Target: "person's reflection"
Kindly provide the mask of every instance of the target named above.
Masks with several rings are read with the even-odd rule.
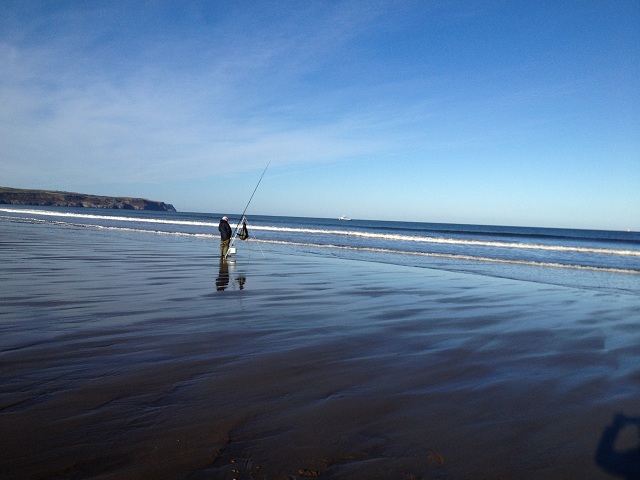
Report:
[[[615,415],[612,424],[605,429],[601,437],[595,456],[596,463],[600,468],[609,473],[627,480],[640,480],[640,417],[628,417],[620,413]],[[636,447],[628,450],[620,451],[616,450],[615,446],[617,438],[622,431],[626,426],[635,426],[637,429],[638,438]]]
[[[229,282],[229,277],[228,264],[227,259],[221,257],[220,260],[219,270],[219,274],[216,280],[216,285],[217,291],[224,291],[227,286],[228,286]]]

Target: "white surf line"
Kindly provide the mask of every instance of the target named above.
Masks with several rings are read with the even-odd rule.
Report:
[[[181,220],[171,220],[131,217],[100,215],[85,214],[62,212],[57,212],[33,210],[23,210],[0,208],[0,211],[11,213],[24,213],[34,215],[38,215],[56,217],[81,218],[105,220],[131,222],[167,224],[199,226],[208,226],[215,227],[219,224],[206,222]]]
[[[122,231],[138,233],[154,234],[174,236],[211,239],[220,237],[218,234],[190,233],[186,232],[170,232],[159,230],[149,230],[126,227],[120,227],[89,224],[76,223],[57,221],[49,221],[50,224],[62,226],[69,226],[85,228],[91,228],[101,230],[105,230]],[[43,220],[35,219],[31,219],[38,222],[44,222]]]
[[[251,239],[247,242],[271,244],[300,246],[314,248],[338,249],[356,251],[365,251],[375,253],[386,253],[400,255],[406,255],[476,261],[544,267],[571,269],[627,274],[640,274],[640,270],[585,266],[579,265],[570,265],[546,262],[535,262],[520,260],[510,260],[485,257],[477,257],[468,255],[405,251],[368,247],[358,247],[316,244],[299,242],[288,242],[284,241]],[[219,237],[217,235],[180,232],[168,232],[156,230],[148,230],[123,227],[92,225],[64,222],[50,221],[57,225],[99,229],[163,235],[210,239]]]
[[[362,232],[334,230],[324,230],[283,227],[267,227],[255,225],[251,228],[259,230],[279,231],[293,233],[308,233],[349,236],[377,239],[400,241],[409,241],[419,243],[423,243],[478,246],[521,249],[554,251],[626,256],[636,256],[640,257],[640,250],[625,250],[603,249],[583,247],[546,245],[505,242],[491,242],[475,240],[465,240],[451,239],[439,237],[423,237],[392,234],[381,234]]]
[[[452,259],[487,262],[513,264],[530,266],[572,269],[625,274],[640,275],[640,270],[603,267],[598,267],[578,265],[571,265],[547,262],[536,262],[521,260],[515,260],[501,259],[486,257],[478,257],[460,254],[449,254],[425,252],[415,252],[366,247],[355,247],[332,245],[326,245],[295,242],[260,240],[252,239],[253,242],[299,246],[317,248],[330,248],[357,251],[366,251],[376,253],[383,253]]]
[[[621,250],[566,246],[560,246],[506,242],[490,242],[475,240],[462,240],[437,237],[423,237],[393,234],[380,234],[364,232],[335,230],[326,230],[286,227],[256,226],[252,225],[252,229],[257,230],[281,232],[336,235],[388,240],[450,245],[464,245],[490,247],[567,252],[596,254],[601,255],[610,255],[640,257],[640,250]],[[217,223],[175,220],[151,219],[132,217],[107,216],[61,212],[0,208],[1,211],[12,213],[26,213],[47,216],[60,216],[64,217],[96,219],[115,221],[150,223],[182,225],[216,227]]]

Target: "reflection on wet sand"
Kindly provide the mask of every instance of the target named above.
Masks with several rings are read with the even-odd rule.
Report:
[[[216,279],[216,287],[218,291],[224,291],[227,287],[229,283],[229,279],[228,262],[227,260],[221,257],[219,265],[219,273]]]
[[[431,479],[635,479],[640,362],[637,296],[417,268],[271,251],[268,259],[244,258],[217,265],[209,242],[162,236],[104,235],[82,228],[3,223],[0,228],[0,264],[8,276],[0,289],[0,439],[1,480],[59,478],[210,479],[214,478]],[[627,413],[614,420],[614,412]]]
[[[216,287],[217,291],[223,291],[228,288],[230,282],[229,263],[234,263],[234,261],[228,259],[220,258],[219,268],[218,275],[216,279]],[[246,282],[246,276],[242,274],[238,274],[234,280],[233,284],[239,288],[239,290],[243,290]]]

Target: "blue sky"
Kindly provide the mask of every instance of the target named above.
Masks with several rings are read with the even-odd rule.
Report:
[[[0,186],[42,188],[108,195],[139,196],[174,204],[181,211],[240,213],[266,165],[271,162],[248,213],[259,214],[408,220],[413,221],[640,230],[640,1],[625,1],[287,1],[241,2],[17,1],[0,1]]]

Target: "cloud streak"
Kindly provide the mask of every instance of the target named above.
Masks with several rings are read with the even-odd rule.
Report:
[[[160,180],[197,171],[199,175],[214,175],[221,163],[239,169],[251,169],[268,158],[283,163],[334,160],[371,151],[362,140],[345,134],[344,111],[338,119],[323,111],[323,94],[314,102],[307,102],[308,121],[304,119],[299,94],[286,90],[295,90],[300,78],[317,66],[318,59],[354,34],[354,14],[340,21],[333,12],[324,22],[333,26],[325,29],[322,22],[304,36],[294,24],[300,20],[300,14],[274,26],[263,26],[246,38],[225,30],[225,26],[206,34],[201,31],[194,37],[161,39],[151,50],[163,55],[151,64],[124,61],[122,69],[109,71],[100,62],[104,57],[111,66],[120,40],[109,47],[104,29],[92,30],[93,22],[80,21],[77,14],[56,20],[60,26],[53,37],[58,39],[47,44],[24,45],[3,43],[1,53],[3,70],[0,94],[5,106],[0,132],[5,157],[12,160],[5,168],[18,175],[24,174],[24,166],[29,165],[31,178],[43,181],[51,174],[45,166],[52,165],[87,182]],[[192,47],[200,49],[178,69],[171,64]],[[94,22],[110,12],[94,11]],[[69,34],[62,30],[68,25],[73,25]],[[91,58],[98,50],[101,58]],[[302,12],[308,17],[315,12]]]
[[[594,66],[593,55],[605,60],[612,49],[589,23],[598,26],[602,15],[584,6],[582,31],[569,34],[555,23],[571,17],[564,11],[539,14],[533,23],[519,24],[513,19],[529,17],[531,6],[491,5],[469,9],[447,3],[425,5],[421,2],[316,2],[242,5],[192,2],[178,7],[174,2],[87,4],[7,1],[0,3],[0,167],[5,183],[11,186],[82,189],[84,185],[171,185],[177,181],[187,189],[181,195],[196,198],[188,186],[225,175],[237,178],[263,168],[268,160],[284,175],[291,171],[322,171],[328,178],[303,178],[319,199],[332,183],[330,165],[353,165],[345,182],[357,183],[360,170],[367,169],[371,183],[384,188],[378,177],[392,175],[399,184],[407,181],[388,164],[401,160],[409,172],[436,169],[452,182],[441,190],[476,207],[474,179],[510,181],[509,192],[537,190],[531,186],[559,178],[570,183],[576,167],[590,173],[570,185],[573,198],[594,187],[601,178],[613,170],[602,165],[619,162],[619,171],[628,171],[639,146],[628,135],[637,113],[622,100],[639,94],[628,82],[634,64],[625,65],[624,75],[615,76],[615,61],[584,73],[582,66]],[[569,49],[560,39],[580,40],[588,30],[601,50]],[[364,210],[376,194],[366,187],[357,193]],[[606,155],[614,138],[623,139],[616,159]],[[616,37],[617,58],[632,46]],[[428,197],[417,188],[412,189],[415,205]],[[620,177],[617,191],[625,191],[630,175]],[[598,113],[601,105],[612,105],[605,118]],[[493,176],[466,173],[491,171]],[[570,54],[567,70],[561,62]],[[405,191],[396,201],[408,198]]]

